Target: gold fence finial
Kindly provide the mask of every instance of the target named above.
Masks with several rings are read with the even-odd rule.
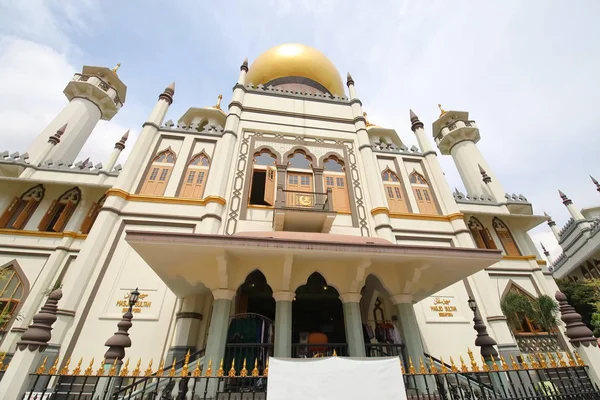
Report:
[[[459,356],[461,364],[461,372],[467,373],[468,371],[469,373],[468,368],[465,364],[462,356],[463,355]]]
[[[574,351],[574,356],[578,366],[585,366],[585,363],[581,358],[577,351]]]
[[[537,353],[538,357],[540,361],[540,367],[543,368],[547,368],[546,358],[545,357],[543,353]]]
[[[78,363],[75,368],[72,372],[71,375],[79,375],[81,372],[81,365],[83,361],[83,357],[81,357]]]
[[[409,374],[416,374],[416,371],[413,364],[412,359],[409,355]]]
[[[569,366],[573,367],[577,366],[576,362],[575,361],[569,352],[566,352]]]
[[[145,369],[144,376],[147,377],[148,377],[152,375],[152,369],[153,359],[151,359],[146,370]]]
[[[100,364],[100,366],[96,372],[96,376],[102,376],[104,373],[104,366],[106,361],[107,360],[103,359]]]
[[[66,363],[63,368],[59,371],[59,375],[68,375],[69,371],[69,366],[71,359],[69,358],[66,362]]]
[[[528,363],[527,363],[524,355],[521,355],[521,366],[523,370],[529,370],[529,366]]]
[[[434,363],[434,362],[431,356],[429,358],[430,364],[429,369],[430,367],[430,372],[433,374],[438,374],[439,371],[438,370]]]
[[[471,364],[472,372],[479,372],[479,368],[475,360],[473,353],[469,347],[468,350],[468,354]]]
[[[0,357],[0,371],[4,370],[4,362],[6,355],[6,353],[3,353]]]
[[[451,371],[456,373],[457,371],[458,373],[458,368],[456,366],[452,356],[450,356],[451,370]]]
[[[243,377],[247,377],[248,373],[248,370],[246,368],[246,358],[244,358],[243,362],[243,366],[241,371],[240,372],[240,376]]]
[[[205,376],[208,377],[212,376],[212,359],[209,359],[208,366],[206,371]]]
[[[52,366],[49,370],[48,373],[49,375],[53,375],[56,374],[58,367],[59,361],[59,357],[57,357],[54,362]]]
[[[175,375],[175,371],[176,359],[174,356],[173,360],[172,365],[169,372],[169,377],[174,377]]]
[[[159,378],[160,377],[163,375],[164,371],[164,360],[162,357],[159,364],[159,367],[157,371],[156,370],[156,374]]]
[[[129,364],[129,358],[127,358],[120,372],[119,376],[127,376],[129,373],[129,368],[128,370]]]
[[[511,353],[510,358],[512,365],[512,369],[515,370],[520,370],[520,368],[513,355]]]
[[[192,373],[192,377],[201,377],[202,375],[202,369],[200,365],[200,361],[198,358],[196,361],[196,367]]]
[[[558,366],[552,354],[553,353],[548,352],[547,354],[550,361],[550,366],[553,368],[557,368]]]
[[[268,377],[269,363],[269,356],[267,359],[265,368],[263,372],[263,376]]]
[[[559,361],[560,366],[563,367],[567,367],[567,364],[563,358],[563,357],[562,353],[558,352],[556,354]]]
[[[424,364],[422,357],[419,357],[420,364],[420,368],[419,373],[422,374],[428,374],[428,372]]]
[[[481,355],[482,369],[483,372],[489,372],[490,370],[483,355]]]
[[[235,363],[235,359],[233,359],[232,362],[231,367],[228,373],[229,378],[230,377],[234,377],[236,376]]]
[[[401,372],[404,376],[406,373],[403,362],[402,363],[402,359],[400,359]]]
[[[497,361],[493,355],[491,355],[492,363],[492,371],[497,372],[499,371],[499,367],[498,364],[499,358]]]
[[[135,368],[132,372],[131,376],[136,377],[140,375],[141,370],[140,365],[141,367],[141,358],[139,358]]]
[[[92,358],[88,366],[84,372],[84,376],[91,376],[93,372],[93,366],[95,359],[96,358]]]
[[[36,370],[36,374],[44,374],[46,370],[46,365],[48,357],[46,356],[43,361],[39,368]]]
[[[528,354],[529,363],[531,364],[531,368],[534,369],[539,369],[539,364],[535,358],[530,354]]]
[[[258,377],[259,375],[258,364],[258,360],[259,359],[255,358],[255,361],[253,370],[251,372],[251,376],[254,377]]]
[[[333,357],[337,357],[337,353],[335,349],[333,349]]]
[[[509,369],[509,367],[505,360],[504,356],[502,355],[500,355],[501,364],[503,372],[504,371],[508,371]]]
[[[191,355],[189,349],[185,356],[184,361],[183,368],[182,366],[181,376],[186,376],[188,375],[189,361]]]
[[[108,376],[116,376],[116,372],[118,363],[118,358],[115,358],[113,362],[112,366],[110,369],[108,373]]]
[[[224,376],[224,372],[223,365],[224,361],[225,360],[221,359],[219,369],[218,367],[217,373],[217,377],[222,377]]]
[[[440,357],[441,369],[441,373],[444,374],[448,373],[448,370],[444,362],[443,357]]]

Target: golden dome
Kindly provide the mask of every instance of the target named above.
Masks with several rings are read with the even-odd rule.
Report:
[[[324,86],[330,93],[335,95],[344,96],[344,86],[340,75],[334,64],[321,52],[311,47],[301,44],[283,44],[274,47],[261,54],[251,65],[246,78],[246,82],[256,85],[261,84],[265,84],[277,78],[292,77],[302,77],[310,79]]]

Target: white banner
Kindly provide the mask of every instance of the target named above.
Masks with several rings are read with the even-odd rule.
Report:
[[[373,399],[382,400],[407,400],[399,358],[357,358],[332,357],[312,359],[292,359],[270,358],[266,400],[369,400]]]

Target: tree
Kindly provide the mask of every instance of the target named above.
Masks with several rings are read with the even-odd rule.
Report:
[[[574,307],[577,312],[582,316],[582,320],[587,324],[590,329],[594,329],[595,326],[592,322],[594,313],[599,311],[596,305],[600,302],[600,279],[589,279],[573,281],[566,279],[558,279],[556,281],[559,288],[566,296],[570,305]]]
[[[515,330],[522,329],[522,319],[525,317],[540,327],[545,332],[552,332],[558,327],[558,313],[559,307],[557,302],[548,295],[542,295],[536,298],[532,298],[518,291],[509,291],[501,301],[500,305],[503,313],[507,318],[507,324]]]

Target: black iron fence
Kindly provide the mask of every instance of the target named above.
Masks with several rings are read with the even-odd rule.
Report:
[[[244,359],[239,367],[234,361],[229,368],[224,368],[223,360],[214,370],[210,360],[204,369],[202,363],[196,362],[194,367],[187,357],[180,371],[173,366],[169,369],[159,369],[154,372],[150,365],[144,372],[139,363],[131,372],[125,365],[119,370],[116,365],[106,372],[102,367],[95,371],[91,364],[83,371],[80,362],[71,372],[67,366],[58,372],[43,365],[31,377],[30,389],[23,400],[97,400],[174,400],[185,399],[262,400],[266,399],[268,375],[268,360],[263,368],[259,368],[258,359],[251,363]],[[518,362],[512,358],[508,364],[504,359],[478,363],[469,351],[469,366],[460,358],[459,366],[451,359],[449,364],[439,361],[420,359],[415,366],[410,358],[407,372],[402,366],[407,398],[414,400],[483,400],[502,399],[535,400],[600,400],[600,389],[590,379],[587,368],[577,354],[572,357],[567,354],[538,354]],[[62,385],[56,384],[61,379]]]

